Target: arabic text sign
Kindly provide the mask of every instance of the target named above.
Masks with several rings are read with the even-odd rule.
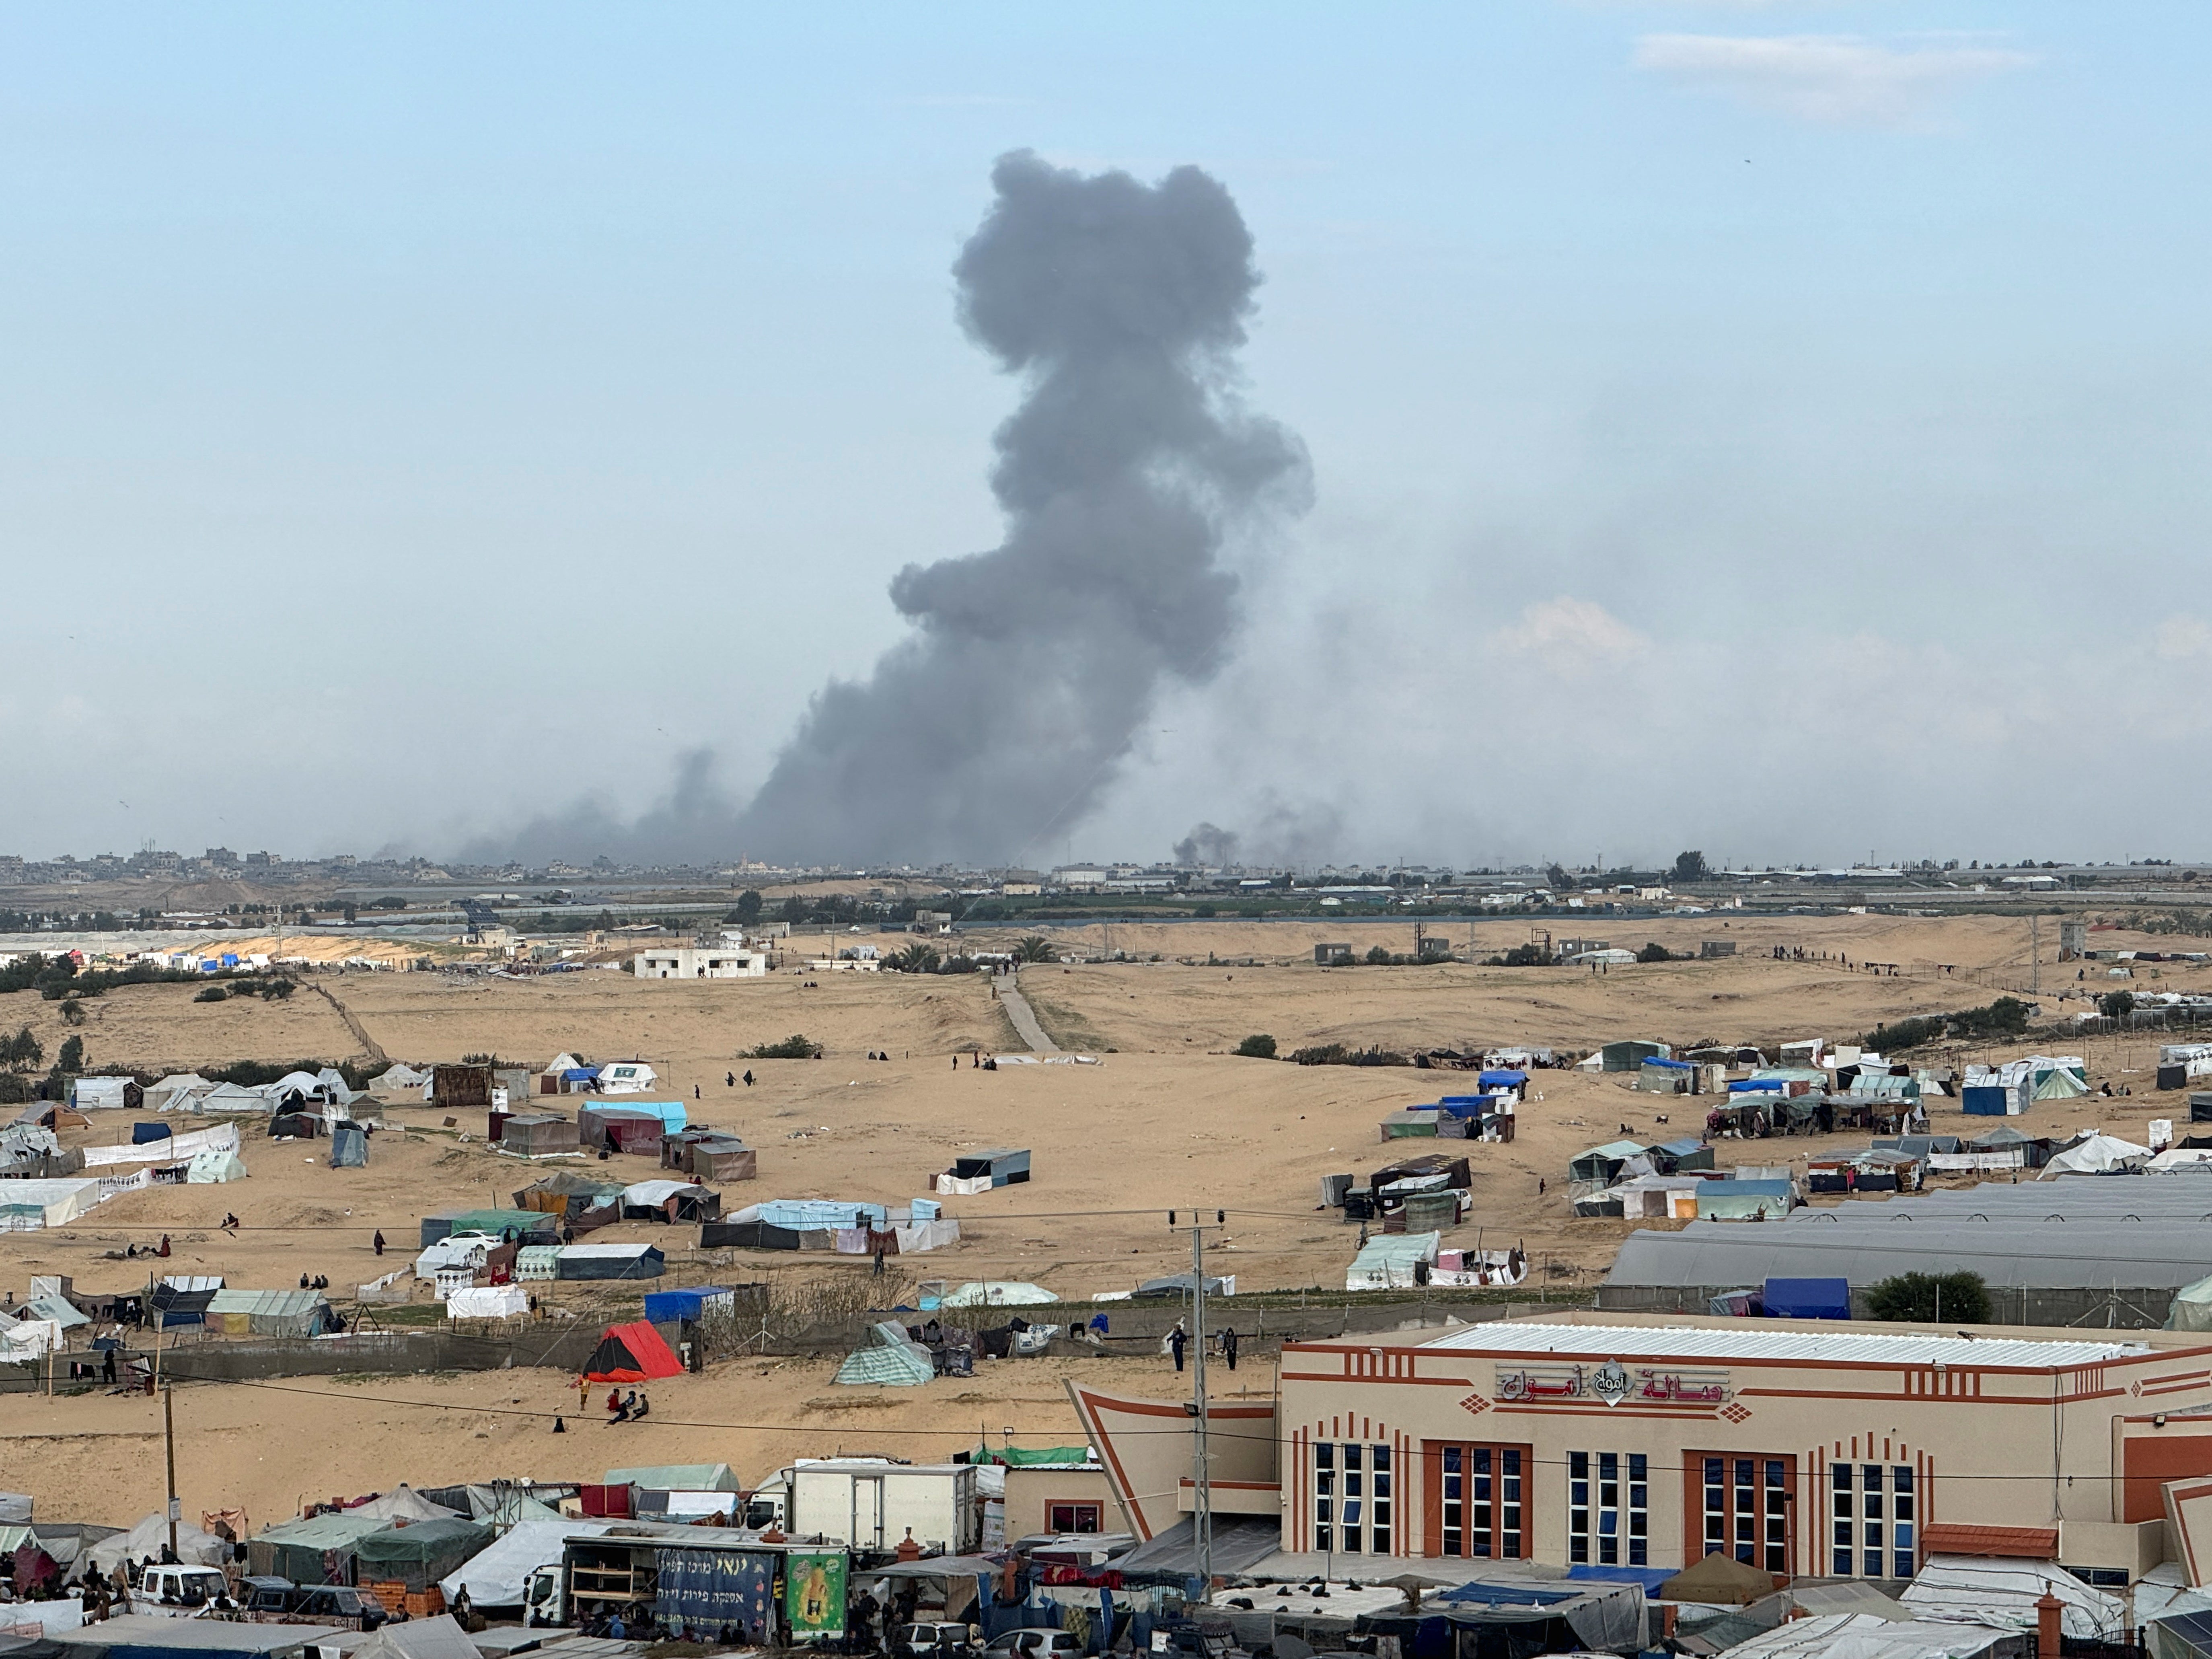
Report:
[[[1499,1364],[1495,1371],[1494,1393],[1499,1401],[1518,1404],[1595,1401],[1607,1405],[1721,1405],[1732,1397],[1728,1372],[1720,1370],[1632,1366],[1611,1360],[1579,1364]]]

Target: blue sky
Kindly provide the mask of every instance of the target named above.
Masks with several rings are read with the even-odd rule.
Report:
[[[989,435],[1018,394],[956,327],[949,265],[988,204],[992,159],[1018,147],[1079,168],[1204,167],[1236,196],[1267,278],[1245,364],[1249,402],[1302,434],[1314,462],[1313,509],[1239,550],[1246,616],[1236,661],[1213,683],[1171,690],[1100,811],[1052,855],[1155,855],[1198,818],[1242,829],[1254,850],[1443,860],[1666,854],[1687,843],[1740,859],[2190,854],[2212,603],[2194,592],[2207,526],[2205,11],[2186,5],[1500,3],[1476,7],[148,9],[0,10],[1,295],[0,507],[14,617],[0,729],[27,788],[0,850],[455,848],[579,797],[642,811],[700,745],[741,798],[827,676],[859,676],[905,631],[884,591],[898,568],[994,544]],[[1698,781],[1656,804],[1626,781],[1648,766]],[[2114,806],[2122,791],[2179,808],[2148,824]]]

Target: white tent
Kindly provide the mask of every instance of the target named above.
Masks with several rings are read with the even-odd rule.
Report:
[[[440,1587],[450,1601],[464,1587],[477,1608],[513,1607],[521,1604],[525,1583],[536,1568],[562,1560],[565,1538],[605,1533],[612,1523],[595,1521],[526,1520],[516,1523],[501,1537],[441,1581]]]
[[[2124,1169],[2141,1169],[2153,1156],[2148,1147],[2100,1133],[2092,1134],[2052,1158],[2037,1178],[2041,1180],[2064,1174],[2100,1174]]]
[[[1971,1623],[2032,1633],[2038,1628],[2037,1601],[2047,1591],[2063,1603],[2061,1620],[2063,1635],[2082,1639],[2117,1639],[2128,1621],[2124,1602],[2088,1585],[2051,1563],[1941,1555],[1930,1557],[1899,1600],[1917,1620]]]
[[[1737,1659],[1966,1659],[2009,1638],[2010,1632],[1989,1626],[1935,1621],[1899,1621],[1873,1611],[1820,1614],[1789,1622],[1751,1638],[1727,1650]]]
[[[462,1518],[460,1511],[434,1503],[422,1497],[404,1482],[392,1492],[344,1510],[344,1516],[412,1521],[448,1518]]]
[[[105,1576],[125,1560],[160,1559],[168,1542],[168,1522],[161,1513],[150,1514],[127,1531],[99,1540],[90,1547],[90,1560]],[[219,1565],[230,1558],[230,1546],[221,1539],[181,1520],[177,1524],[177,1553],[181,1561],[188,1565]]]
[[[58,1321],[33,1318],[0,1321],[0,1362],[16,1363],[39,1358],[64,1344],[63,1328]]]
[[[448,1319],[477,1318],[497,1319],[526,1315],[529,1310],[527,1290],[520,1285],[456,1288],[448,1292],[447,1303]]]
[[[2163,1328],[2169,1330],[2199,1332],[2212,1330],[2212,1277],[2208,1277],[2182,1288],[2174,1293],[2168,1316]]]
[[[352,1650],[349,1659],[481,1659],[477,1648],[450,1613],[385,1625]]]
[[[188,1167],[186,1179],[188,1184],[218,1184],[246,1178],[249,1171],[234,1151],[210,1149],[195,1155]]]
[[[1036,1285],[1018,1281],[974,1281],[963,1284],[942,1296],[941,1306],[947,1307],[1039,1305],[1055,1303],[1060,1299],[1054,1293]]]

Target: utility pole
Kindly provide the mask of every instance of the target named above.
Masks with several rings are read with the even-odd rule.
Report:
[[[2031,986],[2032,994],[2039,994],[2039,913],[2031,913]]]
[[[1193,1403],[1187,1408],[1194,1417],[1193,1461],[1194,1501],[1193,1519],[1201,1603],[1211,1603],[1212,1569],[1212,1548],[1206,1352],[1206,1277],[1202,1237],[1207,1227],[1195,1210],[1191,1225],[1194,1283],[1192,1289],[1192,1327],[1188,1343],[1194,1354]],[[1225,1211],[1217,1209],[1214,1227],[1225,1225]],[[1168,1212],[1170,1228],[1176,1225],[1176,1212]]]
[[[167,1470],[167,1513],[169,1550],[173,1556],[176,1555],[179,1507],[177,1489],[173,1442],[173,1388],[166,1383],[162,1390],[166,1467]]]

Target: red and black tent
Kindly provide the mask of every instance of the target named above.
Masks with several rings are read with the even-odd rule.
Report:
[[[609,1327],[586,1365],[586,1376],[592,1382],[635,1382],[681,1375],[684,1367],[652,1323],[641,1322]]]

